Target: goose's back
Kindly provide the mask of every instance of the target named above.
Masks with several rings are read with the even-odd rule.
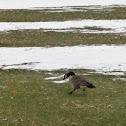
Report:
[[[74,88],[79,88],[84,86],[88,86],[88,85],[93,83],[84,76],[80,75],[74,75],[76,76],[72,76],[69,80],[71,84]]]

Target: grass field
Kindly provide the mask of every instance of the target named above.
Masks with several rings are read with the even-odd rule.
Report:
[[[51,76],[45,73],[48,71],[43,71],[35,72],[37,71],[17,70],[0,70],[0,89],[1,87],[0,96],[1,101],[0,108],[0,125],[4,126],[5,125],[13,126],[14,125],[18,125],[26,126],[30,125],[45,126],[49,125],[56,126],[72,126],[77,125],[75,126],[91,125],[96,126],[94,125],[102,126],[100,125],[107,126],[105,125],[120,126],[125,126],[125,114],[126,116],[125,103],[126,95],[125,90],[126,86],[124,81],[119,80],[115,81],[111,80],[116,76],[101,75],[97,74],[87,76],[95,83],[96,89],[87,89],[84,97],[82,94],[82,90],[78,90],[71,95],[70,96],[67,92],[71,91],[72,89],[70,85],[66,83],[62,84],[56,84],[44,79]],[[61,75],[67,72],[67,70],[52,71],[55,76]],[[73,70],[76,72],[82,73],[86,73],[86,70]]]
[[[124,7],[112,7],[111,9],[114,11],[108,11],[103,9],[103,11],[99,11],[99,10],[96,11],[92,10],[73,12],[46,12],[50,10],[51,9],[45,10],[0,10],[0,22],[29,22],[46,21],[62,21],[71,20],[88,19],[102,19],[100,20],[107,19],[126,19],[126,8]]]
[[[71,95],[66,92],[72,91],[72,87],[67,83],[60,84],[54,83],[50,80],[46,80],[43,78],[62,75],[69,71],[74,71],[75,73],[84,74],[91,70],[82,70],[84,69],[76,70],[63,70],[51,71],[54,75],[47,74],[51,72],[49,71],[41,71],[19,70],[4,70],[0,69],[0,126],[125,126],[126,124],[125,118],[126,114],[126,99],[126,86],[125,81],[120,80],[116,80],[116,78],[126,78],[126,76],[119,76],[109,75],[95,74],[87,75],[88,78],[94,82],[96,89],[86,89],[86,93],[84,97],[82,94],[82,90],[78,90]],[[0,32],[0,47],[31,47],[36,46],[41,47],[64,46],[82,45],[103,44],[114,44],[118,45],[122,44],[126,44],[126,34],[97,34],[79,33],[75,33],[67,32],[69,33],[57,32],[44,32],[40,30],[18,30],[16,31]],[[14,22],[55,21],[73,20],[84,19],[126,19],[126,7],[117,7],[113,9],[112,7],[113,11],[103,11],[96,13],[92,10],[80,12],[47,12],[43,10],[0,10],[0,22]],[[55,79],[60,81],[62,79]]]
[[[126,44],[126,36],[122,34],[95,34],[81,33],[63,32],[44,32],[40,30],[23,30],[19,31],[11,31],[7,33],[5,32],[0,33],[0,46],[3,47],[30,47],[35,46],[42,47],[40,46],[45,47],[62,46],[69,46],[80,45],[80,44],[84,45],[101,44],[106,44],[110,45],[111,44],[115,44],[119,45],[122,44]]]

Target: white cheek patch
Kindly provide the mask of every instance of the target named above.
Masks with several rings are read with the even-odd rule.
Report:
[[[68,78],[66,73],[65,78]]]
[[[88,87],[86,86],[80,86],[80,88],[84,89]]]

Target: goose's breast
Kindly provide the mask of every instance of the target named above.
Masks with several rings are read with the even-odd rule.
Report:
[[[84,89],[88,86],[80,86],[80,88]]]

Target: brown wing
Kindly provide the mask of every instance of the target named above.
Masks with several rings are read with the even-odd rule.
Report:
[[[80,75],[75,75],[77,76],[73,76],[73,79],[75,83],[81,86],[86,86],[90,84],[92,84],[92,82],[91,81],[87,79],[87,77]]]

